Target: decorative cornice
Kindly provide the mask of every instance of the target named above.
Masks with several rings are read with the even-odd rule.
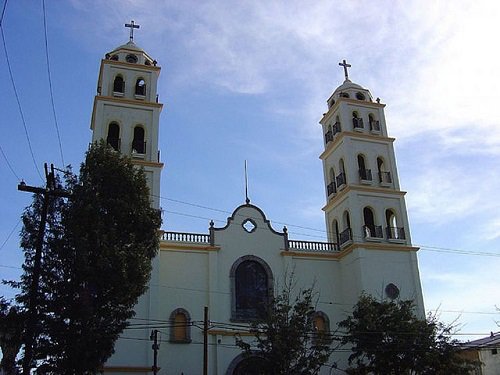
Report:
[[[131,160],[132,164],[137,165],[153,167],[162,169],[164,167],[164,163],[159,162],[147,161],[141,159],[137,159],[131,158]]]
[[[334,206],[339,204],[347,195],[351,191],[370,193],[376,193],[386,195],[406,196],[407,192],[388,188],[374,187],[362,185],[354,185],[350,184],[340,191],[336,193],[335,197],[329,200],[326,205],[321,209],[324,211],[328,211]]]
[[[367,134],[355,132],[342,131],[336,135],[333,142],[329,142],[326,148],[323,153],[318,157],[323,160],[327,158],[342,141],[346,137],[350,137],[356,139],[374,141],[382,143],[393,143],[395,140],[395,138],[372,134]]]
[[[205,244],[199,244],[184,242],[170,241],[164,240],[160,240],[160,251],[174,251],[197,252],[204,252],[219,251],[221,247],[217,246],[212,246]]]
[[[132,366],[107,366],[101,369],[102,372],[128,372],[132,373],[141,372],[153,372],[152,366],[146,367],[147,366],[142,367]]]
[[[104,64],[109,65],[116,65],[126,67],[127,69],[131,69],[156,71],[160,71],[162,67],[151,65],[140,64],[134,63],[129,63],[115,60],[107,59],[102,59],[101,61],[104,66]],[[120,50],[129,51],[132,53],[137,54],[138,51],[124,49],[120,49]]]
[[[100,101],[108,101],[116,103],[118,103],[126,105],[134,105],[143,106],[162,109],[163,105],[162,103],[159,103],[147,101],[143,101],[127,99],[121,97],[117,97],[100,95],[96,95],[95,98],[95,102]]]

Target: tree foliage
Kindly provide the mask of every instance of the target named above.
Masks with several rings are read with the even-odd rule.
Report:
[[[416,317],[414,301],[377,301],[371,296],[363,295],[354,307],[352,315],[339,323],[339,327],[347,330],[346,334],[342,340],[342,344],[352,346],[349,362],[350,367],[348,374],[382,374],[386,375],[415,374],[423,375],[468,374],[470,370],[474,368],[473,363],[467,361],[458,355],[459,348],[456,341],[451,339],[452,326],[446,326],[438,321],[436,317],[431,315],[426,319]]]
[[[113,352],[114,342],[127,324],[127,320],[134,315],[133,308],[145,290],[151,273],[151,259],[155,256],[159,241],[157,231],[161,223],[160,212],[150,207],[149,193],[144,172],[135,166],[128,160],[102,142],[91,146],[81,167],[79,177],[67,172],[64,182],[64,188],[73,193],[69,199],[54,197],[50,200],[47,222],[42,252],[42,266],[36,313],[37,317],[35,354],[39,373],[53,372],[73,374],[94,373]],[[21,280],[18,301],[22,306],[28,307],[29,289],[33,272],[33,260],[41,211],[42,197],[35,196],[33,204],[24,211],[23,218],[24,225],[21,235],[21,244],[25,254],[24,273]]]
[[[2,297],[0,297],[0,346],[3,356],[0,365],[0,370],[2,370],[5,375],[16,374],[16,357],[22,345],[22,336],[24,328],[24,317],[20,312],[16,306],[12,306]]]
[[[282,292],[275,297],[266,308],[262,318],[250,324],[250,331],[256,340],[250,343],[240,338],[236,340],[237,344],[252,363],[253,373],[260,374],[286,375],[290,374],[297,375],[309,375],[318,374],[320,369],[328,360],[333,350],[331,346],[330,332],[316,332],[313,321],[315,311],[314,304],[314,292],[312,288],[303,290],[297,296],[293,297],[293,281],[289,280]]]

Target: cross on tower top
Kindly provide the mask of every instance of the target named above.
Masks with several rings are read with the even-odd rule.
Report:
[[[126,27],[130,28],[130,41],[133,41],[133,35],[134,29],[139,29],[140,27],[140,25],[136,25],[133,20],[132,19],[130,24],[125,24],[125,28]]]
[[[347,68],[351,67],[351,65],[347,63],[345,59],[344,59],[342,63],[339,63],[339,66],[343,66],[344,70],[345,78],[346,80],[350,80],[348,78],[348,72]]]

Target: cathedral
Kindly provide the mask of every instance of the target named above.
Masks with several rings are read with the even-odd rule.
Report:
[[[400,189],[392,138],[388,134],[383,104],[367,89],[349,79],[346,60],[339,64],[344,68],[344,80],[327,100],[327,109],[320,121],[323,143],[318,145],[318,153],[323,165],[325,198],[324,211],[328,242],[315,242],[289,238],[287,228],[277,228],[266,218],[265,209],[253,205],[249,200],[235,209],[223,227],[216,227],[212,221],[207,233],[181,233],[162,230],[159,253],[153,261],[153,270],[148,290],[139,300],[135,316],[116,344],[115,353],[105,365],[102,372],[114,374],[174,374],[195,375],[204,373],[204,352],[209,375],[249,374],[245,369],[250,359],[244,358],[235,343],[235,336],[244,336],[249,322],[257,315],[257,306],[277,293],[285,275],[293,270],[298,288],[314,287],[319,296],[314,319],[316,329],[326,332],[336,329],[337,322],[344,319],[363,292],[382,298],[414,299],[419,315],[425,316],[417,260],[417,248],[412,246],[404,196],[405,192]],[[145,170],[152,198],[151,205],[159,210],[160,180],[163,164],[160,158],[158,139],[160,115],[163,105],[158,102],[157,83],[161,68],[153,57],[134,43],[132,22],[129,42],[105,54],[101,62],[91,121],[92,141],[104,140],[115,149],[130,157],[135,165]],[[345,369],[347,355],[334,353],[320,374],[331,374],[335,363]]]

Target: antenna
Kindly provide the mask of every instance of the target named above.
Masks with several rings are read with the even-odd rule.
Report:
[[[250,202],[250,200],[248,196],[248,183],[247,166],[247,160],[245,160],[244,168],[245,170],[245,190],[246,204],[249,204]]]

